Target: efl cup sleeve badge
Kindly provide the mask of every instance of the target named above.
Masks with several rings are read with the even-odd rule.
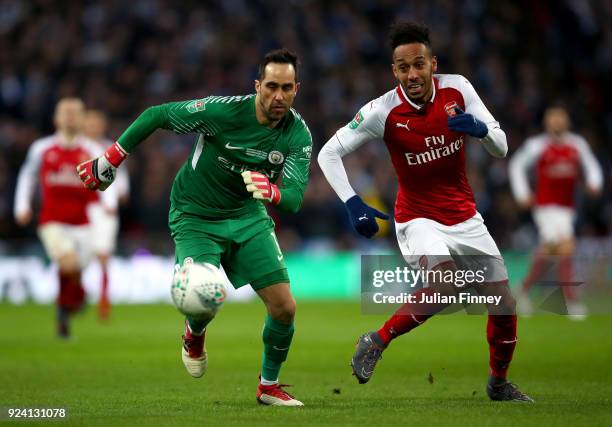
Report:
[[[201,100],[195,100],[188,103],[186,107],[189,112],[193,114],[194,113],[205,110],[205,103],[203,99],[199,99]]]
[[[274,150],[270,152],[268,156],[268,160],[271,164],[278,165],[282,164],[284,160],[284,154],[279,151]]]
[[[352,129],[356,129],[359,125],[364,119],[363,115],[360,110],[354,118],[348,125],[349,128]]]
[[[455,116],[456,114],[455,108],[458,108],[459,106],[456,101],[452,101],[447,103],[444,105],[444,108],[448,116],[451,117]]]

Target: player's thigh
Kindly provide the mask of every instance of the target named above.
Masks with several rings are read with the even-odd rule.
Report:
[[[536,207],[533,212],[533,218],[536,225],[541,242],[548,245],[553,245],[565,241],[573,239],[574,234],[573,225],[575,214],[573,209],[566,207],[552,205]]]
[[[98,203],[88,206],[88,218],[89,218],[92,230],[92,249],[94,253],[99,254],[110,255],[115,252],[116,243],[119,226],[118,215],[109,213]]]
[[[47,255],[51,260],[61,264],[68,260],[69,264],[77,263],[76,267],[84,267],[90,259],[91,252],[88,248],[91,242],[90,228],[87,226],[76,226],[54,222],[49,222],[38,227],[38,234]]]
[[[228,245],[229,240],[226,229],[224,225],[224,220],[218,221],[212,221],[189,215],[183,214],[175,210],[171,210],[169,226],[171,231],[171,235],[175,244],[175,263],[179,268],[185,263],[209,263],[219,268],[222,253]]]
[[[481,215],[478,212],[475,216],[457,225],[446,227],[445,234],[449,248],[455,260],[458,269],[471,272],[482,278],[479,282],[490,284],[504,282],[508,280],[507,270],[502,256],[497,245],[485,225]]]
[[[290,283],[284,257],[274,230],[274,223],[267,215],[261,216],[256,215],[238,219],[232,221],[232,233],[234,238],[230,250],[222,258],[222,262],[228,277],[235,287],[239,287],[245,284],[249,283],[255,291],[269,286],[282,283]]]
[[[396,223],[396,235],[401,253],[408,264],[413,268],[420,268],[431,269],[439,265],[452,261],[450,252],[445,240],[445,236],[440,231],[437,222],[422,218],[418,218],[405,223]]]

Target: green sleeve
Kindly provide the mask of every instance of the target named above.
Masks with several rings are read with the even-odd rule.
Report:
[[[291,148],[284,165],[282,177],[281,199],[277,206],[280,210],[291,213],[295,213],[299,211],[302,203],[310,172],[310,164],[312,148],[312,139],[309,131],[306,127],[304,132],[299,135]]]
[[[118,144],[129,153],[138,145],[156,130],[161,129],[171,130],[177,133],[189,133],[194,132],[209,133],[216,127],[210,121],[212,113],[210,108],[206,108],[206,99],[194,100],[168,103],[147,108],[126,130],[118,139]]]

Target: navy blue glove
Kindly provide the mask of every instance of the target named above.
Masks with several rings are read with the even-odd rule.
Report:
[[[457,132],[466,133],[474,137],[483,138],[488,134],[488,129],[485,123],[475,117],[471,114],[466,113],[456,106],[455,109],[456,115],[448,118],[448,128]]]
[[[352,222],[353,226],[358,233],[368,238],[373,237],[378,232],[379,228],[376,219],[377,217],[385,220],[389,220],[389,216],[365,204],[359,196],[356,195],[347,200],[345,204]]]

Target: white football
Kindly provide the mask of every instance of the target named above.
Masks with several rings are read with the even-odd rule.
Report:
[[[204,318],[213,317],[220,308],[226,297],[225,280],[219,269],[210,264],[205,264],[187,263],[177,270],[174,276],[171,289],[172,300],[179,311],[188,316],[196,318]]]

